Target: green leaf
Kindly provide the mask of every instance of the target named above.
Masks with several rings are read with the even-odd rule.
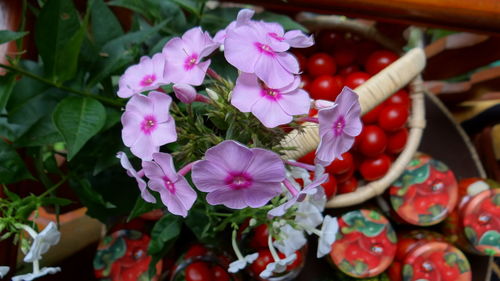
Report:
[[[8,184],[20,181],[24,179],[33,179],[30,173],[26,167],[23,161],[12,146],[8,144],[4,141],[0,139],[0,184]]]
[[[277,14],[270,12],[265,11],[255,15],[254,18],[256,20],[263,20],[269,22],[276,22],[282,25],[285,30],[289,30],[296,29],[300,30],[304,32],[308,32],[307,28],[293,20],[289,17],[285,15]]]
[[[358,275],[363,275],[368,269],[368,265],[365,263],[361,261],[356,261],[355,264],[354,268],[354,272]]]
[[[452,267],[457,263],[458,257],[456,253],[451,252],[451,253],[444,254],[446,255],[444,257],[446,264]]]
[[[0,44],[3,44],[13,40],[16,40],[23,37],[29,33],[30,32],[17,32],[9,30],[0,30]]]
[[[204,241],[205,238],[207,238],[207,233],[210,229],[211,223],[210,216],[206,213],[208,213],[203,204],[197,204],[190,210],[185,222],[186,224],[195,235],[199,241]]]
[[[15,83],[15,74],[11,73],[6,74],[8,75],[0,76],[0,113],[6,106],[8,101],[14,87]]]
[[[158,207],[156,204],[152,204],[145,201],[144,200],[140,195],[137,199],[135,204],[127,219],[127,221],[129,221],[145,213],[158,209]]]
[[[109,41],[123,35],[123,30],[118,20],[114,14],[102,0],[94,0],[91,10],[91,20],[92,34],[95,42],[97,46],[103,46]]]
[[[495,247],[500,248],[500,234],[498,231],[494,230],[488,230],[482,235],[479,241],[478,245],[486,245]]]
[[[75,8],[72,1],[66,0],[49,0],[43,7],[37,20],[35,32],[35,42],[39,53],[43,60],[46,74],[55,81],[62,82],[72,78],[75,74],[77,69],[78,56],[84,35],[84,28],[80,23],[78,12]]]
[[[79,199],[81,200],[84,205],[89,206],[96,205],[108,209],[112,209],[116,207],[116,206],[109,202],[104,199],[100,192],[96,191],[92,186],[89,181],[85,179],[74,181],[70,181],[70,185],[77,194]],[[90,207],[88,212],[92,211]]]
[[[404,199],[402,197],[394,195],[391,195],[390,198],[392,206],[395,209],[393,210],[398,210],[404,203]]]
[[[51,115],[45,115],[42,119],[38,120],[35,124],[16,140],[15,145],[17,147],[26,147],[37,146],[50,145],[59,142],[63,141],[62,137],[53,124]]]
[[[46,197],[48,198],[43,198],[41,199],[41,203],[43,206],[52,205],[64,206],[68,205],[72,203],[72,201],[68,199],[55,197]]]
[[[403,267],[402,273],[403,277],[403,281],[408,281],[412,280],[413,274],[413,269],[411,265],[407,264],[406,263]]]
[[[70,161],[88,140],[97,133],[105,125],[106,114],[104,106],[98,101],[91,98],[71,97],[67,97],[58,104],[53,114],[53,120],[56,127],[63,137],[66,143],[68,151],[68,161]]]
[[[148,249],[148,253],[152,255],[159,253],[169,242],[171,242],[179,236],[181,228],[182,222],[181,217],[170,214],[167,214],[160,219],[154,226],[151,232],[151,240]]]
[[[464,232],[466,236],[472,245],[477,245],[478,240],[477,235],[473,228],[467,226],[465,227],[464,228]]]
[[[17,201],[21,199],[17,194],[8,190],[7,186],[4,186],[4,190],[3,188],[5,194],[6,194],[8,199],[13,202],[13,201]]]
[[[461,274],[465,273],[470,271],[470,266],[467,260],[462,259],[458,259],[457,261],[458,267],[460,271]]]

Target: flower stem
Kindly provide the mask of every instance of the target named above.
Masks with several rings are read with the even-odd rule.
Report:
[[[292,195],[294,197],[296,197],[297,196],[299,192],[297,190],[291,183],[288,179],[285,179],[283,182],[283,183],[288,190]]]
[[[178,171],[178,174],[182,176],[184,176],[189,172],[191,171],[193,165],[199,161],[197,160],[198,161],[194,161],[186,165]]]
[[[64,91],[79,95],[84,97],[88,97],[93,98],[102,102],[108,105],[120,108],[124,105],[122,101],[108,98],[100,96],[86,92],[82,92],[69,87],[64,86],[32,73],[21,68],[15,66],[11,66],[3,64],[0,64],[0,68],[2,68],[19,73],[26,76],[52,86],[60,89]]]
[[[34,260],[36,261],[33,261],[33,272],[34,274],[38,274],[40,271],[39,261],[38,260]]]
[[[318,118],[314,117],[301,117],[294,120],[297,122],[306,122],[319,123],[319,122]]]
[[[235,253],[238,260],[244,260],[244,258],[241,252],[240,251],[236,241],[237,234],[237,230],[235,229],[233,229],[232,236],[232,244],[233,250]]]
[[[305,169],[309,171],[315,171],[315,166],[300,162],[288,160],[284,160],[285,164],[289,164],[288,165],[297,167]]]
[[[279,261],[280,259],[272,243],[272,237],[270,233],[268,235],[268,246],[271,254],[275,262]]]
[[[200,94],[197,94],[195,100],[195,101],[204,103],[209,104],[211,103],[211,100],[205,96]]]
[[[216,72],[211,68],[208,68],[207,73],[208,76],[218,81],[223,82],[223,78]]]
[[[33,239],[35,239],[37,235],[38,235],[36,231],[31,228],[30,226],[26,225],[23,224],[22,227]]]
[[[137,176],[141,178],[145,176],[145,173],[143,169],[142,169],[138,171],[137,172]]]

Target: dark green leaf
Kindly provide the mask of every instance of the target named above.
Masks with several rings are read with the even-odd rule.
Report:
[[[470,242],[471,244],[475,245],[479,242],[478,241],[477,235],[473,228],[469,227],[465,226],[467,227],[464,227],[464,232],[466,236]]]
[[[300,30],[304,32],[308,32],[307,28],[306,28],[289,17],[285,15],[277,14],[270,12],[264,11],[264,12],[256,14],[253,19],[259,20],[263,20],[269,22],[276,22],[282,25],[285,30],[289,30],[296,29]]]
[[[97,133],[104,126],[106,118],[106,114],[104,106],[98,101],[92,98],[68,97],[58,104],[53,114],[53,120],[56,127],[63,137],[66,143],[68,151],[68,161],[70,161],[88,140]]]
[[[152,204],[145,201],[144,200],[140,195],[137,199],[135,204],[127,219],[127,221],[129,221],[145,213],[158,209],[158,207],[156,204]]]
[[[28,34],[28,32],[17,32],[9,30],[0,30],[0,44],[3,44],[7,42],[21,38]]]
[[[7,187],[5,186],[4,185],[4,189],[3,189],[5,194],[6,194],[8,199],[13,202],[14,201],[20,200],[19,194],[18,196],[16,193],[9,191]]]
[[[51,145],[52,144],[63,141],[62,137],[55,127],[53,123],[51,115],[45,115],[42,119],[38,120],[33,126],[16,140],[15,145],[16,147],[35,146]]]
[[[123,30],[118,20],[112,11],[108,7],[103,0],[94,0],[91,11],[91,20],[92,32],[95,43],[99,46],[103,46],[109,41],[123,35]]]
[[[74,182],[70,182],[70,184],[76,192],[80,200],[87,206],[97,205],[104,208],[108,209],[112,209],[116,207],[116,206],[109,202],[104,199],[100,192],[96,191],[92,186],[88,180],[84,179]],[[90,209],[89,207],[89,211],[91,211]]]
[[[79,15],[72,2],[68,0],[49,0],[44,6],[41,11],[36,24],[35,37],[35,42],[39,53],[43,60],[46,74],[55,81],[62,82],[72,78],[76,73],[78,57],[84,34],[84,27],[80,25]]]
[[[8,184],[20,181],[24,179],[31,179],[33,178],[22,160],[17,153],[13,147],[2,140],[0,140],[0,184]]]
[[[171,214],[167,214],[160,219],[154,226],[151,232],[151,240],[148,249],[148,253],[152,255],[156,254],[162,251],[165,245],[177,238],[180,233],[182,222],[182,218]]]
[[[210,11],[205,12],[202,16],[201,23],[202,29],[206,30],[214,35],[218,31],[227,27],[230,23],[236,19],[238,12],[242,9],[234,7],[218,7]]]
[[[41,203],[43,206],[52,205],[64,206],[68,205],[72,203],[72,201],[64,198],[50,197],[46,197],[48,198],[43,198],[41,199]]]
[[[0,113],[6,106],[14,86],[15,82],[15,74],[11,73],[6,74],[8,75],[0,76]]]
[[[207,233],[210,227],[210,219],[205,208],[203,204],[196,204],[189,212],[189,214],[185,221],[186,224],[196,236],[199,241],[204,241],[205,238],[207,238]]]

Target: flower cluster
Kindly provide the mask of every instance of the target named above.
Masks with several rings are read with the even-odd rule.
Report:
[[[199,27],[192,28],[179,37],[173,38],[165,44],[161,53],[142,58],[138,64],[129,67],[119,80],[118,97],[129,98],[121,119],[123,142],[141,162],[141,169],[136,170],[123,151],[116,155],[128,175],[136,180],[142,197],[146,202],[155,203],[159,197],[170,213],[186,217],[200,195],[206,192],[206,201],[209,205],[218,206],[228,213],[261,208],[268,210],[265,218],[273,228],[269,237],[269,247],[275,260],[260,275],[264,278],[284,271],[287,265],[296,260],[295,252],[306,244],[305,233],[319,235],[318,258],[328,253],[338,227],[336,219],[322,214],[326,201],[321,185],[329,178],[320,171],[352,146],[355,137],[361,132],[360,109],[356,94],[346,87],[334,102],[312,101],[307,92],[300,88],[299,65],[289,48],[305,48],[314,44],[313,38],[297,30],[285,31],[280,24],[253,20],[254,11],[245,9],[240,11],[236,20],[212,37]],[[186,128],[176,127],[180,103],[190,107],[193,102],[203,102],[208,110],[227,117],[226,109],[232,106],[242,119],[256,118],[262,127],[247,129],[273,132],[273,128],[293,122],[308,114],[312,103],[319,111],[318,118],[307,118],[319,124],[321,142],[317,151],[316,166],[286,160],[281,158],[282,147],[269,147],[254,138],[242,144],[240,139],[225,139],[231,134],[218,130],[214,145],[206,150],[201,157],[177,170],[174,163],[175,151],[165,152],[164,145],[177,142]],[[217,50],[223,50],[226,61],[238,70],[239,75],[234,85],[226,81],[210,68],[210,56]],[[256,254],[243,256],[235,242],[233,234],[233,247],[238,258],[231,266],[230,272],[238,271],[256,259]],[[208,97],[199,93],[196,87],[217,83],[231,86],[227,93],[214,91],[217,87],[207,88]],[[182,120],[193,119],[190,124],[203,126],[204,118],[189,111],[187,115],[182,115]],[[171,84],[178,103],[160,87]],[[304,180],[305,186],[298,185],[295,180],[297,174]],[[309,171],[316,173],[313,181],[308,180]],[[276,252],[276,248],[287,257],[281,259]],[[181,150],[190,143],[178,143]],[[205,79],[208,74],[213,80]],[[189,176],[194,187],[189,182]]]

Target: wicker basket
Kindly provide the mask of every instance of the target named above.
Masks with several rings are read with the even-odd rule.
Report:
[[[410,50],[399,59],[354,90],[359,96],[362,114],[365,114],[398,90],[410,83],[410,95],[412,102],[412,110],[409,120],[409,136],[406,146],[385,176],[378,180],[370,182],[353,192],[335,196],[327,203],[327,207],[332,208],[349,206],[361,203],[383,193],[387,187],[399,177],[419,146],[425,124],[425,115],[423,85],[420,75],[425,66],[425,55],[422,48],[418,47]],[[377,42],[389,49],[395,50],[397,45],[378,33],[374,27],[355,21],[335,16],[299,17],[300,21],[312,31],[320,29],[331,29],[349,31]],[[285,137],[282,144],[290,147],[294,147],[298,149],[288,151],[285,157],[292,159],[297,159],[317,148],[319,141],[318,125],[314,123],[305,123],[302,131],[294,130]]]

